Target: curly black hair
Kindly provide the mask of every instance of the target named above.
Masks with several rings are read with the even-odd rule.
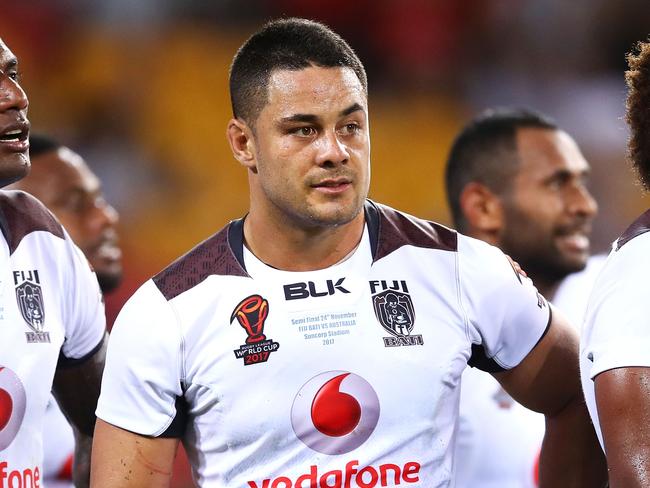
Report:
[[[626,118],[630,128],[630,135],[628,147],[629,156],[642,184],[646,190],[650,190],[650,40],[646,42],[639,42],[635,51],[627,55],[629,70],[624,74],[629,89],[626,104]]]

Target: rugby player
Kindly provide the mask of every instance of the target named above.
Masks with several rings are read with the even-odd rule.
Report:
[[[0,195],[0,227],[2,231],[2,254],[4,274],[0,280],[2,302],[0,306],[0,486],[31,488],[41,486],[43,473],[42,462],[42,425],[51,390],[73,426],[77,442],[74,472],[76,486],[88,486],[90,454],[96,406],[105,354],[105,321],[103,304],[97,280],[86,259],[51,213],[37,200],[24,192],[1,190]],[[27,119],[28,99],[20,86],[17,58],[0,39],[0,187],[4,187],[24,177],[30,168],[28,149],[29,123]]]
[[[528,109],[503,108],[485,111],[467,124],[456,138],[447,161],[446,174],[447,197],[454,224],[459,231],[497,246],[519,263],[542,294],[567,315],[573,326],[579,326],[585,311],[590,289],[604,261],[603,256],[590,257],[590,241],[591,223],[597,212],[597,205],[587,186],[590,167],[574,140],[547,117]],[[456,461],[457,487],[462,488],[525,488],[537,486],[537,465],[544,432],[544,417],[523,407],[514,401],[493,378],[469,367],[463,374]]]
[[[597,280],[590,298],[581,341],[581,365],[583,385],[588,406],[607,456],[611,488],[632,488],[648,486],[650,477],[650,338],[648,323],[650,302],[647,297],[647,279],[650,263],[647,256],[650,246],[650,211],[646,211],[616,240],[604,267]],[[650,187],[650,42],[640,42],[636,52],[627,55],[629,68],[626,74],[628,89],[626,118],[630,129],[629,155],[641,183],[646,190]]]
[[[31,168],[28,176],[6,188],[25,191],[39,199],[55,215],[84,254],[95,271],[102,294],[110,293],[118,286],[122,278],[121,250],[118,245],[117,225],[119,217],[115,209],[105,200],[99,180],[80,155],[50,137],[39,134],[31,134],[29,138]],[[43,464],[43,481],[49,488],[72,486],[72,472],[74,449],[74,433],[53,397],[48,403],[44,421],[43,434],[44,459]]]
[[[515,398],[547,415],[549,425],[541,461],[544,487],[593,486],[601,479],[593,464],[598,445],[581,398],[576,334],[498,249],[367,199],[370,180],[370,136],[366,74],[361,62],[346,42],[324,25],[302,19],[284,19],[268,23],[241,46],[231,66],[230,85],[233,113],[226,130],[234,156],[248,172],[251,204],[246,218],[235,220],[144,284],[126,304],[113,330],[97,413],[92,474],[93,486],[167,486],[178,439],[183,438],[198,486],[261,487],[307,487],[452,486],[453,449],[461,375],[468,362],[493,373]]]

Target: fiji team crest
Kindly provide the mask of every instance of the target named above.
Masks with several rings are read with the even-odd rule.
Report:
[[[423,339],[421,335],[412,335],[415,323],[415,312],[412,300],[408,292],[408,288],[405,281],[371,281],[370,284],[375,315],[379,323],[392,335],[384,338],[385,347],[393,347],[415,345],[423,345]]]
[[[16,294],[17,304],[23,318],[31,330],[25,333],[28,343],[47,343],[51,342],[49,332],[44,331],[45,313],[44,299],[39,277],[38,270],[30,270],[28,271],[14,271],[13,274]]]
[[[267,361],[271,353],[279,349],[280,344],[266,337],[264,333],[264,325],[269,312],[269,306],[268,301],[259,295],[255,294],[244,299],[236,306],[231,315],[230,324],[236,319],[247,334],[246,342],[237,349],[233,351],[236,357],[243,359],[244,365],[248,365],[260,363]]]

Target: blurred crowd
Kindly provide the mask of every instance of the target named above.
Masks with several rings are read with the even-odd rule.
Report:
[[[22,83],[31,98],[30,117],[34,130],[52,134],[80,152],[103,181],[107,198],[120,211],[125,253],[126,282],[117,295],[109,298],[110,314],[142,281],[228,220],[240,216],[248,206],[245,173],[232,158],[223,133],[230,113],[227,85],[228,68],[236,47],[266,19],[281,16],[302,16],[326,22],[351,43],[368,69],[372,117],[373,183],[370,196],[423,217],[449,222],[442,181],[443,165],[452,137],[465,120],[486,107],[498,105],[527,105],[551,115],[576,138],[593,167],[592,193],[602,202],[594,233],[594,251],[603,251],[643,206],[625,158],[624,80],[625,53],[649,33],[650,15],[646,0],[574,0],[469,0],[461,2],[438,0],[310,0],[222,0],[209,2],[197,0],[37,0],[3,4],[0,32],[21,60]]]

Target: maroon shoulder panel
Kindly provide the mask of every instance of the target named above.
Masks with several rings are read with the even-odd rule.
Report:
[[[33,232],[40,231],[46,231],[60,238],[64,238],[63,228],[49,210],[38,200],[25,192],[14,190],[2,190],[0,194],[0,226],[8,244],[11,254],[15,251],[24,237]]]
[[[247,273],[235,256],[229,241],[229,232],[230,224],[209,238],[175,261],[162,271],[153,277],[153,281],[166,299],[170,300],[204,281],[209,275],[223,275],[248,277]]]
[[[619,238],[617,241],[616,248],[618,250],[625,244],[634,238],[646,232],[650,231],[650,210],[647,210],[628,227]]]
[[[379,213],[379,224],[377,244],[377,250],[374,257],[375,262],[405,245],[455,252],[457,251],[457,232],[439,224],[409,216],[386,206],[375,203]]]

